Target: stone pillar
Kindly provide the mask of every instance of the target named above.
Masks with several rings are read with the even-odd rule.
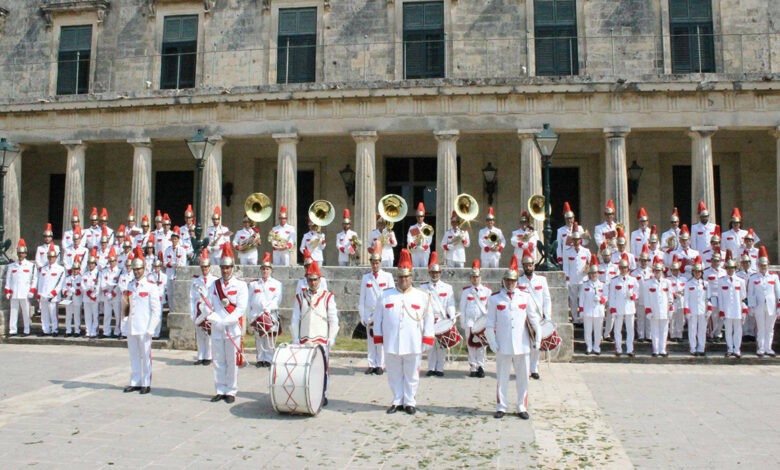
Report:
[[[436,234],[436,248],[431,247],[431,251],[438,250],[441,238],[450,226],[449,218],[454,207],[454,200],[458,194],[457,167],[457,148],[456,143],[459,137],[459,130],[442,130],[433,132],[438,143],[437,156],[437,202],[436,209],[437,213]],[[445,264],[444,254],[440,252],[439,264]]]
[[[776,227],[778,230],[778,247],[777,256],[780,257],[780,124],[771,132],[776,140],[776,185],[777,189],[776,198],[776,207],[777,212]]]
[[[630,127],[604,127],[604,133],[606,144],[605,151],[606,165],[606,189],[605,200],[601,203],[602,208],[610,198],[615,202],[616,215],[615,221],[624,225],[626,237],[630,235],[630,225],[631,218],[629,213],[627,168],[626,157],[626,137],[630,131]]]
[[[84,212],[85,176],[85,157],[87,144],[80,140],[68,140],[60,142],[67,150],[65,188],[63,214],[63,230],[69,229],[73,208],[75,207],[78,211],[82,224],[89,221]]]
[[[278,143],[277,175],[276,198],[276,211],[273,217],[276,217],[282,205],[286,206],[288,214],[288,223],[297,229],[297,144],[299,140],[297,133],[281,133],[271,135]],[[291,255],[291,264],[295,264],[295,257]],[[295,234],[300,238],[300,234]]]
[[[691,202],[692,206],[692,222],[696,217],[699,201],[703,201],[707,207],[710,213],[709,222],[716,224],[714,175],[713,172],[713,161],[711,137],[717,130],[717,126],[702,126],[700,127],[691,127],[689,134],[692,142],[691,168],[692,182],[692,189],[691,187],[692,198]]]
[[[23,154],[26,149],[24,145],[18,145],[19,153],[13,163],[8,168],[4,181],[3,196],[4,194],[4,217],[5,239],[11,240],[12,244],[8,252],[9,254],[15,251],[20,235],[20,221],[21,213],[20,209],[21,201],[21,186],[22,158]]]
[[[521,141],[520,188],[520,212],[526,209],[528,200],[532,195],[539,194],[543,194],[542,165],[542,156],[534,140],[535,135],[542,129],[517,129],[518,137]],[[543,226],[543,221],[539,221],[533,220],[533,226],[541,242],[544,241]],[[508,226],[514,226],[515,220]]]
[[[202,180],[201,209],[200,220],[205,232],[205,228],[210,225],[211,217],[216,206],[222,206],[222,148],[226,142],[222,137],[217,135],[208,137],[209,141],[214,141],[215,143],[206,159],[203,171]]]
[[[378,138],[376,131],[358,131],[351,134],[356,143],[355,205],[353,217],[354,229],[363,243],[359,250],[358,257],[359,263],[363,265],[368,263],[367,252],[367,246],[371,231],[375,228],[376,208],[376,181],[375,144]]]
[[[128,143],[133,146],[133,166],[131,200],[131,206],[134,208],[138,224],[144,215],[149,216],[151,221],[152,215],[152,207],[151,203],[152,193],[152,144],[150,138],[140,138],[136,139],[128,139]]]

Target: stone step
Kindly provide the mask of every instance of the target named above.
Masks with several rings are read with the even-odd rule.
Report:
[[[43,327],[40,312],[36,307],[35,315],[32,317],[30,325],[30,331],[33,336],[43,332]],[[58,329],[61,334],[63,334],[65,330],[66,315],[64,307],[58,307]],[[167,320],[169,312],[165,309],[163,316],[161,330],[161,338],[166,339],[169,337],[169,329],[167,325]],[[98,330],[102,332],[103,316],[99,315],[99,326]],[[84,317],[82,312],[80,328],[83,331],[85,327]],[[17,328],[21,332],[23,327],[20,319]]]
[[[632,358],[624,354],[617,358],[613,353],[605,354],[603,350],[601,356],[589,355],[578,353],[573,355],[571,362],[582,363],[596,363],[651,364],[665,364],[665,363],[678,365],[689,364],[703,364],[724,365],[728,364],[737,366],[750,365],[780,365],[780,358],[771,358],[767,356],[760,358],[752,354],[747,354],[743,353],[742,357],[738,359],[731,357],[727,358],[722,354],[709,353],[704,357],[695,357],[688,354],[676,353],[669,353],[668,358],[655,358],[647,354],[639,354]]]
[[[4,342],[14,344],[62,345],[94,346],[95,347],[116,347],[127,348],[127,339],[105,338],[101,339],[80,337],[72,337],[66,338],[62,336],[54,337],[49,336],[39,337],[35,335],[31,335],[26,337],[18,336],[9,336],[4,339]],[[152,339],[152,349],[167,349],[171,348],[171,342],[169,339]]]
[[[667,341],[667,352],[670,354],[674,353],[685,354],[689,353],[690,349],[687,338],[680,342]],[[705,350],[709,353],[718,354],[722,354],[726,352],[727,346],[724,341],[716,341],[714,342],[707,342]],[[635,341],[634,344],[634,351],[638,354],[652,354],[652,343]],[[586,349],[585,342],[580,337],[575,337],[574,346],[575,354],[580,353],[585,353]],[[601,348],[602,354],[613,354],[614,348],[614,341],[601,341]],[[753,341],[743,341],[741,347],[741,351],[753,353],[756,349],[756,343]],[[625,340],[624,338],[623,350],[625,351]]]

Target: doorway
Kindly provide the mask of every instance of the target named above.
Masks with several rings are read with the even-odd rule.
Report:
[[[690,226],[698,222],[698,214],[694,220],[692,212],[692,170],[690,165],[675,165],[673,168],[673,194],[674,206],[678,208],[678,212],[681,224],[686,223]],[[715,193],[715,208],[708,208],[715,217],[716,223],[722,223],[720,200],[721,196],[720,169],[719,165],[713,165],[713,174]],[[667,212],[671,214],[671,208]]]
[[[301,264],[303,260],[303,256],[300,251],[300,242],[304,234],[309,231],[308,224],[308,208],[314,200],[314,191],[315,179],[314,170],[299,170],[297,173],[297,183],[296,190],[297,208],[296,247],[298,263]]]
[[[188,204],[193,204],[194,186],[194,171],[158,171],[155,175],[155,197],[151,217],[159,210],[164,214],[167,213],[171,219],[172,225],[176,226],[180,226],[184,224],[184,212]]]
[[[565,224],[563,213],[563,204],[568,201],[575,216],[576,221],[580,222],[579,212],[580,206],[579,167],[553,167],[550,169],[551,203],[551,212],[550,219],[554,234],[557,229]],[[528,201],[522,201],[524,208]]]
[[[437,162],[436,157],[423,157],[401,158],[385,158],[385,186],[387,194],[396,194],[403,197],[409,208],[406,218],[394,225],[393,230],[399,245],[394,249],[395,259],[399,257],[400,249],[406,247],[406,235],[409,228],[416,223],[415,216],[418,202],[423,202],[426,210],[426,223],[435,227],[437,217],[436,210],[437,190],[436,192]],[[431,252],[435,250],[438,233],[434,233],[434,238]]]

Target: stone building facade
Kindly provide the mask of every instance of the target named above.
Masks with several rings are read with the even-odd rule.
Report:
[[[499,171],[493,204],[500,228],[511,233],[529,196],[541,192],[541,163],[532,135],[546,122],[561,136],[553,160],[553,211],[558,215],[563,198],[570,199],[582,225],[593,228],[599,221],[605,199],[616,200],[618,219],[631,227],[640,204],[662,231],[675,203],[687,215],[699,199],[720,209],[715,218],[727,218],[733,206],[740,206],[747,226],[753,227],[776,258],[780,207],[780,4],[775,0],[97,0],[0,0],[0,135],[19,145],[23,152],[4,180],[7,236],[37,243],[46,221],[67,225],[72,208],[107,207],[113,227],[122,222],[131,204],[139,216],[163,208],[178,222],[194,195],[194,162],[184,142],[200,129],[217,141],[203,171],[202,222],[221,204],[227,226],[239,226],[245,196],[259,190],[290,210],[292,224],[313,199],[328,199],[339,210],[350,207],[357,231],[364,240],[373,227],[377,200],[391,187],[408,193],[410,206],[422,197],[436,217],[436,234],[444,233],[456,193],[475,195],[484,214],[489,203],[481,170],[489,163]],[[631,194],[626,170],[634,161],[644,169],[636,193]],[[356,173],[353,203],[339,173],[349,165]],[[334,264],[336,223],[324,229],[330,238],[325,259]],[[266,234],[274,221],[259,226]]]

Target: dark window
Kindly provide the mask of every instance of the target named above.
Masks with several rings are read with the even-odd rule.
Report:
[[[76,26],[62,27],[59,45],[58,62],[57,94],[83,94],[88,92],[89,85],[92,25]]]
[[[55,239],[61,239],[63,230],[64,201],[65,193],[65,174],[50,174],[48,214],[48,220],[52,225],[52,229]],[[67,218],[70,220],[71,213],[67,213]]]
[[[578,67],[576,5],[575,0],[534,0],[535,44],[535,61],[536,75],[578,75]]]
[[[406,79],[444,77],[444,66],[445,52],[443,18],[443,2],[416,2],[414,3],[404,3],[403,8],[404,73]]]
[[[715,72],[713,26],[711,5],[710,0],[669,0],[672,67],[672,73],[688,73]]]
[[[673,190],[674,206],[678,208],[679,215],[681,224],[686,223],[690,226],[698,222],[698,215],[693,219],[692,208],[692,171],[690,165],[677,165],[673,167]],[[715,191],[715,206],[714,213],[710,207],[711,215],[710,220],[722,221],[720,200],[721,198],[720,169],[719,165],[713,165],[713,175]]]
[[[195,86],[197,48],[198,16],[180,16],[166,17],[164,21],[164,27],[162,47],[161,70],[161,89],[174,89],[191,88]]]
[[[277,83],[297,83],[314,82],[316,74],[316,42],[317,12],[316,8],[302,8],[298,9],[279,9],[279,24],[277,58]]]
[[[155,196],[153,212],[159,210],[163,213],[169,214],[173,225],[183,225],[184,221],[183,214],[187,205],[192,203],[194,192],[194,171],[157,171],[155,177]]]
[[[579,216],[580,212],[579,168],[575,167],[552,167],[550,170],[550,186],[555,189],[551,191],[551,213],[550,218],[552,227],[554,231],[559,227],[564,225],[563,208],[564,202],[569,202],[573,212],[575,213],[575,220],[580,222]]]

